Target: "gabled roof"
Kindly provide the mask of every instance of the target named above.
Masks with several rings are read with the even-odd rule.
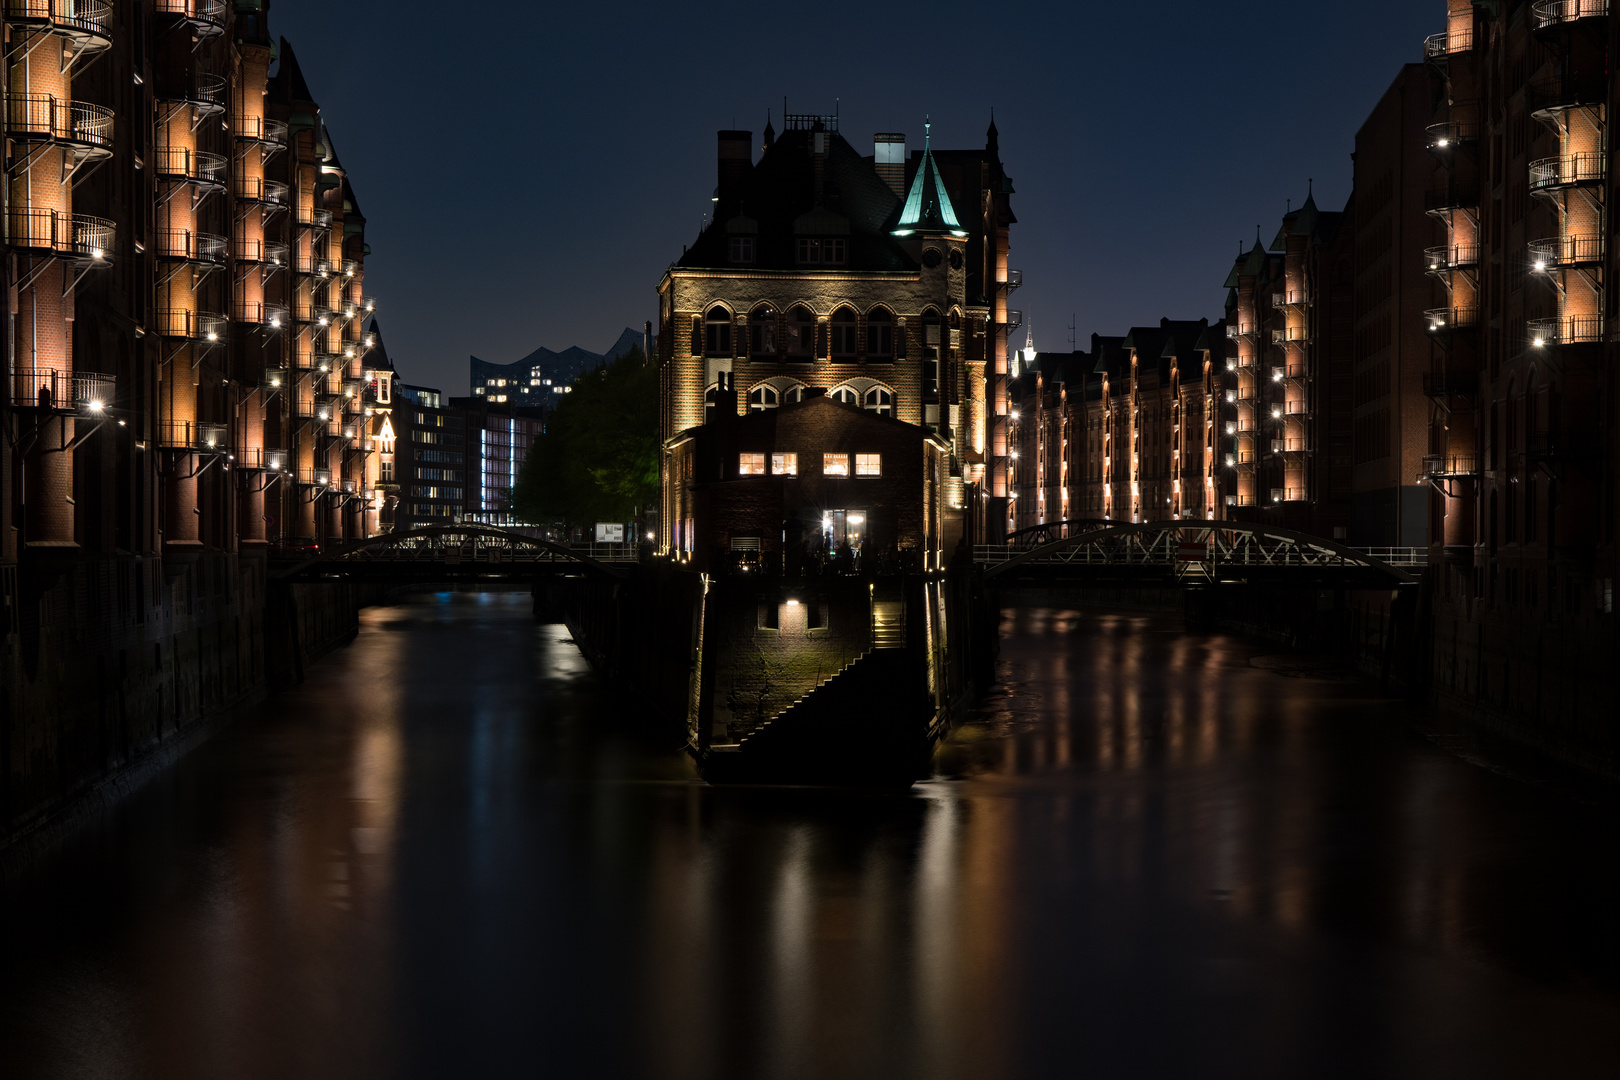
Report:
[[[315,101],[304,77],[291,45],[285,37],[280,37],[278,80],[282,82],[283,98],[290,104],[297,105],[301,104],[314,105]]]
[[[958,219],[931,151],[929,130],[932,124],[925,123],[925,145],[921,164],[917,171],[898,220],[893,231],[894,235],[903,236],[916,232],[948,232],[964,238],[967,234]]]

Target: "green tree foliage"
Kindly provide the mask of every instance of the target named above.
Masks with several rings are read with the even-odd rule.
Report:
[[[510,498],[512,512],[524,520],[581,526],[600,521],[628,521],[658,498],[658,373],[637,347],[611,363],[581,376],[552,412],[545,433],[538,438],[518,474]]]

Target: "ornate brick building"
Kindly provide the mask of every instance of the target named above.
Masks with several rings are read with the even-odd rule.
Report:
[[[1007,521],[1006,372],[1009,292],[1018,277],[1007,270],[1011,184],[1002,168],[993,123],[982,151],[935,152],[926,133],[922,149],[907,158],[904,135],[878,134],[872,156],[864,157],[840,135],[836,116],[787,115],[780,138],[767,125],[762,156],[755,162],[750,131],[721,131],[714,220],[660,281],[661,436],[667,441],[704,422],[723,386],[735,386],[739,410],[766,410],[799,400],[813,387],[840,401],[934,431],[949,448],[945,495],[951,506],[970,507],[977,532],[1000,533]],[[661,548],[677,551],[673,483],[666,455]]]

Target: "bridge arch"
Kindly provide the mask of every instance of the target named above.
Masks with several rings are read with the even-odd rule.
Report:
[[[1202,567],[1197,573],[1177,574],[1217,580],[1221,569],[1274,570],[1359,571],[1401,586],[1418,583],[1417,576],[1384,560],[1338,542],[1294,530],[1240,522],[1203,520],[1167,520],[1141,523],[1112,522],[1023,550],[985,569],[986,579],[992,579],[1032,565],[1095,565],[1101,567]],[[1183,557],[1201,547],[1206,555],[1202,560]]]

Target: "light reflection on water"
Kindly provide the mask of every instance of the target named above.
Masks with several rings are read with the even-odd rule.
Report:
[[[310,680],[216,739],[73,845],[5,882],[0,902],[0,1076],[344,1076],[973,1077],[1087,1075],[1611,1076],[1620,1057],[1615,829],[1602,817],[1442,755],[1398,722],[1401,707],[1350,681],[1287,676],[1249,663],[1263,648],[1229,636],[1185,635],[1163,616],[1024,607],[1008,615],[1000,686],[939,754],[937,775],[904,794],[703,787],[663,732],[645,732],[602,688],[559,627],[532,624],[527,596],[442,594],[367,613],[355,644],[310,669]]]

